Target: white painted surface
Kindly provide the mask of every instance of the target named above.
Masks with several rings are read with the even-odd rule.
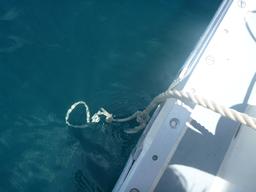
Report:
[[[227,179],[231,176],[223,174],[228,167],[223,164],[222,169],[223,178],[215,177],[218,171],[229,146],[233,136],[240,125],[229,120],[222,118],[213,112],[198,106],[190,114],[186,107],[177,105],[173,100],[169,100],[164,105],[150,128],[149,132],[145,132],[145,139],[142,143],[143,147],[141,152],[131,166],[126,168],[125,174],[113,191],[129,191],[133,188],[137,188],[142,192],[152,191],[161,177],[161,179],[156,189],[160,192],[164,190],[169,191],[169,186],[173,186],[179,182],[184,182],[193,187],[193,191],[199,191],[202,189],[205,191],[242,191],[249,186],[239,186],[239,183],[234,184]],[[241,7],[241,1],[230,1],[228,0],[223,2],[228,8],[227,14],[223,6],[223,10],[216,15],[225,16],[220,24],[216,23],[216,19],[208,29],[207,36],[204,36],[199,44],[188,59],[185,65],[193,67],[192,72],[185,80],[178,88],[183,88],[187,91],[192,91],[199,95],[240,111],[244,112],[248,104],[256,104],[256,42],[246,26],[246,20],[251,26],[251,32],[255,29],[254,16],[251,11],[256,9],[256,0],[251,0],[243,1],[244,5]],[[170,129],[169,122],[171,118],[178,118],[182,126],[174,131]],[[152,166],[152,155],[157,153],[160,158]],[[191,187],[180,189],[181,192],[192,191]],[[181,166],[176,166],[176,172],[169,168],[174,164],[178,164]],[[180,174],[179,177],[168,177],[176,173]],[[240,162],[233,162],[236,165]],[[246,135],[242,141],[246,140]],[[256,176],[253,175],[253,180]],[[191,118],[190,122],[187,121]]]
[[[242,8],[238,6],[238,1],[234,1],[211,41],[201,57],[185,86],[186,91],[192,90],[198,94],[224,105],[245,112],[247,105],[256,105],[256,43],[247,28],[245,22],[247,19],[253,32],[256,22],[255,18],[256,13],[252,14],[251,10],[256,10],[256,1],[252,0],[244,1],[246,6]],[[178,163],[193,167],[209,174],[213,176],[217,173],[233,136],[240,125],[226,119],[221,118],[219,115],[212,112],[197,105],[191,115],[193,120],[190,127],[199,132],[189,129],[185,135],[172,159],[171,164]],[[221,191],[225,192],[242,191],[256,191],[256,182],[254,181],[256,177],[256,154],[253,152],[256,146],[256,132],[248,128],[243,128],[239,133],[236,139],[231,143],[231,147],[222,166],[218,177],[208,177],[204,174],[201,174],[202,181],[189,177],[190,173],[182,171],[182,177],[184,177],[188,183],[192,183],[197,186],[195,191],[201,191],[197,188],[204,186],[207,191]],[[250,107],[248,112],[255,114],[256,109]],[[197,174],[196,170],[191,168],[192,174]],[[205,177],[212,179],[204,180]]]
[[[219,171],[218,176],[228,181],[229,182],[239,186],[242,188],[244,187],[252,191],[256,191],[256,184],[255,180],[256,176],[256,153],[254,152],[256,148],[256,131],[252,130],[252,129],[242,125],[236,137],[232,141],[232,142]],[[256,117],[256,106],[248,106],[246,112],[251,115]]]
[[[246,7],[241,9],[238,5],[238,1],[234,1],[225,18],[219,27],[197,65],[185,87],[188,90],[194,89],[196,93],[210,99],[229,107],[242,103],[247,92],[248,87],[256,71],[255,56],[256,58],[256,44],[249,34],[245,24],[245,19],[248,15],[248,11],[253,9],[255,1],[251,0],[252,1],[246,1]],[[215,133],[218,121],[220,116],[200,107],[196,107],[191,117],[198,121],[212,133]]]
[[[127,192],[134,188],[147,192],[153,191],[165,170],[169,162],[170,157],[172,156],[179,142],[184,134],[186,130],[181,128],[185,127],[186,120],[177,122],[177,126],[173,128],[170,127],[170,119],[182,119],[185,117],[189,117],[190,112],[187,109],[181,102],[177,102],[177,104],[173,105],[174,100],[169,100],[167,105],[163,106],[162,110],[155,120],[153,124],[154,129],[150,129],[144,141],[143,145],[143,149],[137,160],[133,164],[132,168],[126,178],[121,187],[114,190],[118,191]],[[173,109],[174,113],[168,114],[169,106],[173,106]]]
[[[246,189],[242,189],[238,186],[221,178],[203,171],[202,170],[187,166],[174,164],[175,165],[169,165],[166,170],[165,174],[163,177],[164,179],[160,181],[160,182],[155,191],[158,192],[172,192],[170,191],[178,192],[182,191],[197,192],[244,192],[251,192],[250,190]]]

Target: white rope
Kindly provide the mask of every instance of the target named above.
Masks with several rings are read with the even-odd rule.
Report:
[[[74,103],[67,112],[65,119],[68,126],[78,128],[84,128],[91,124],[100,122],[100,116],[105,116],[105,121],[109,123],[114,122],[126,122],[132,120],[136,118],[136,121],[140,124],[132,129],[126,130],[127,133],[135,133],[144,128],[149,120],[150,118],[149,113],[153,110],[160,104],[167,100],[169,98],[173,98],[178,99],[184,103],[191,102],[211,110],[223,116],[235,121],[243,124],[256,130],[256,118],[250,116],[244,113],[241,113],[233,109],[228,108],[218,104],[213,101],[208,100],[197,95],[192,94],[187,92],[175,90],[168,90],[155,97],[147,107],[142,111],[138,111],[131,115],[125,118],[114,118],[112,114],[108,112],[103,108],[102,108],[90,118],[90,113],[88,105],[85,102],[81,101]],[[69,122],[69,117],[72,112],[78,105],[84,106],[86,110],[86,124],[76,125]]]
[[[112,118],[112,114],[108,113],[104,108],[102,108],[96,113],[91,117],[90,111],[88,105],[83,101],[79,101],[71,105],[71,106],[68,110],[65,117],[65,121],[68,126],[75,128],[84,128],[89,126],[90,124],[97,123],[100,121],[100,117],[101,115],[106,117],[106,122],[110,122],[109,123],[113,121]],[[84,124],[76,125],[78,124],[73,124],[69,122],[70,115],[77,106],[79,106],[79,105],[83,106],[85,108],[86,112],[86,121]],[[126,120],[129,121],[129,119]]]

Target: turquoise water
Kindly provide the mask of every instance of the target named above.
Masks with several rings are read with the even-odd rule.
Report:
[[[35,0],[31,1],[25,0],[2,0],[0,4],[0,136],[0,192],[35,192],[62,192],[111,191],[130,153],[140,134],[130,135],[125,134],[123,130],[134,125],[127,123],[110,125],[103,123],[83,129],[72,129],[65,126],[64,118],[66,111],[72,103],[78,100],[86,100],[94,113],[102,106],[117,115],[122,116],[128,115],[146,106],[154,96],[168,87],[209,22],[221,0],[206,0],[195,1],[183,0],[169,1],[165,0],[155,1],[109,1],[83,0],[69,1]],[[80,112],[74,121],[81,122],[83,118]]]

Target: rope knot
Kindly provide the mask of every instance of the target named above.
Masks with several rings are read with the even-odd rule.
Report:
[[[112,117],[114,116],[103,108],[102,107],[98,113],[101,115],[105,116],[105,121],[108,123],[112,123],[114,118]]]
[[[106,116],[105,121],[108,123],[112,123],[113,121],[113,115],[111,114],[110,116]]]
[[[147,123],[150,118],[149,114],[142,111],[138,111],[137,113],[136,120],[139,124],[143,124]]]

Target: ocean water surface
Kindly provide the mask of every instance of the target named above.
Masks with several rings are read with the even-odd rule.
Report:
[[[102,106],[119,116],[126,116],[139,109],[143,109],[151,100],[155,96],[169,86],[213,16],[221,1],[217,0],[168,0],[151,1],[139,0],[126,1],[80,0],[73,1],[67,0],[58,1],[48,0],[1,0],[0,5],[0,175],[0,192],[74,192],[111,191],[122,170],[128,157],[140,134],[128,135],[123,130],[135,125],[133,123],[113,124],[100,123],[83,129],[73,129],[66,126],[64,118],[67,110],[74,101],[81,100],[87,101],[93,114]],[[83,122],[84,118],[81,111],[73,120],[79,123]]]

